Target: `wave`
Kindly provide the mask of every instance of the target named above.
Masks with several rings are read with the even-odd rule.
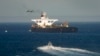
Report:
[[[46,46],[43,46],[36,48],[41,51],[52,55],[61,56],[100,56],[100,54],[95,52],[90,51],[77,48],[66,48],[53,46],[51,47]]]

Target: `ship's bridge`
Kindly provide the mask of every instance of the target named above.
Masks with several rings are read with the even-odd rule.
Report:
[[[39,26],[43,28],[46,28],[46,26],[50,26],[55,22],[59,20],[57,19],[49,19],[44,11],[41,15],[41,18],[39,19],[32,19],[32,21],[33,21]]]

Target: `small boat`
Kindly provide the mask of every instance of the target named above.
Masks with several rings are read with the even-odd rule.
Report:
[[[38,47],[38,49],[43,50],[51,50],[55,48],[50,41],[49,43],[48,41],[48,44],[44,46]]]

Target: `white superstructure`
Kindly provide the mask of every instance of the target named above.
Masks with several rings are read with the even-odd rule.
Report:
[[[32,21],[34,21],[39,27],[46,28],[46,26],[50,26],[55,22],[59,20],[57,19],[49,19],[46,14],[46,12],[42,12],[40,19],[32,19]]]

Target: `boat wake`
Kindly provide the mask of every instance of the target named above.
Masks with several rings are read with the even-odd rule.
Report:
[[[54,47],[50,41],[48,44],[48,45],[37,47],[37,50],[33,50],[33,51],[27,53],[23,53],[19,55],[16,55],[14,56],[100,56],[100,53],[90,51],[77,48],[67,48],[55,46]],[[41,54],[43,53],[40,53],[41,52],[44,52],[43,55]],[[38,53],[37,55],[36,53],[38,52],[40,52]],[[47,53],[49,55],[45,55]],[[37,51],[38,49],[39,51]]]
[[[52,55],[61,56],[100,56],[100,54],[98,53],[86,50],[75,48],[66,48],[60,47],[52,46],[50,42],[48,45],[39,47],[37,49],[41,51]]]

